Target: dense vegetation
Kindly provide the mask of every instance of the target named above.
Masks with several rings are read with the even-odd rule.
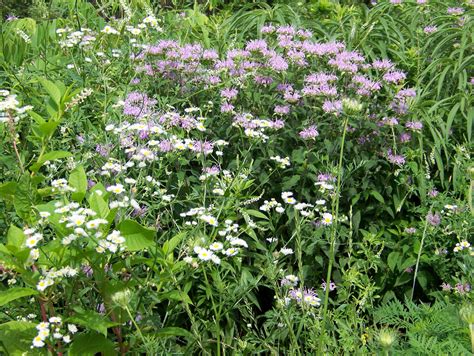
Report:
[[[474,167],[472,160],[474,61],[473,2],[428,0],[334,1],[268,2],[206,1],[36,1],[5,2],[0,43],[0,307],[0,351],[5,354],[111,355],[118,354],[403,354],[470,355],[474,349],[473,264]]]

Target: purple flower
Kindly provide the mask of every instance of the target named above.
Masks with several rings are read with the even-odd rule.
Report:
[[[276,105],[274,109],[274,111],[276,114],[283,115],[289,114],[290,110],[290,106],[286,105]]]
[[[450,15],[462,15],[464,13],[464,9],[459,7],[455,8],[451,7],[447,9],[447,13]]]
[[[299,132],[299,136],[304,139],[315,139],[318,135],[319,137],[319,133],[317,130],[316,126],[313,125]]]
[[[441,220],[441,216],[437,213],[432,214],[434,213],[429,212],[426,218],[427,218],[428,223],[433,226],[437,226],[440,224]]]
[[[432,198],[434,198],[440,193],[435,189],[433,189],[428,192],[428,196]]]
[[[329,286],[329,291],[334,291],[336,288],[336,284],[334,282],[330,281]],[[327,285],[325,281],[323,279],[322,285],[321,283],[321,287],[325,292],[326,290]]]
[[[288,64],[284,59],[284,58],[278,55],[275,55],[270,58],[268,63],[270,67],[274,70],[278,72],[284,71],[288,69]]]
[[[442,290],[445,291],[450,291],[452,288],[450,284],[446,283],[442,283],[441,286]]]
[[[397,84],[401,82],[406,78],[406,74],[400,71],[393,71],[385,74],[384,74],[383,78],[386,82],[390,83],[394,83]]]
[[[436,32],[438,30],[436,26],[426,26],[425,28],[424,26],[423,32],[426,34],[430,34]]]
[[[93,270],[91,266],[89,265],[81,265],[83,266],[81,268],[83,272],[88,278],[92,277],[93,274]]]
[[[222,103],[221,108],[221,112],[224,113],[233,112],[234,108],[235,107],[231,104],[227,102],[223,102],[225,103]]]
[[[404,229],[405,233],[410,234],[415,234],[417,230],[415,229],[417,228],[411,227],[407,228]]]
[[[410,133],[405,132],[401,134],[400,134],[399,138],[401,143],[405,143],[411,141],[411,137]]]
[[[392,154],[392,150],[390,148],[387,152],[387,157],[388,161],[394,164],[396,164],[400,166],[404,164],[405,164],[405,159],[403,155],[396,155]]]
[[[409,121],[411,122],[407,122],[405,125],[406,128],[409,129],[416,131],[420,131],[423,127],[423,126],[422,122],[416,121]]]
[[[234,99],[237,95],[238,94],[238,90],[233,88],[226,88],[220,91],[222,92],[220,93],[221,97],[223,97],[230,100],[230,99]]]

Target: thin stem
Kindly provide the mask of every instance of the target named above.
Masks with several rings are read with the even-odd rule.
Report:
[[[147,344],[145,339],[141,331],[141,330],[137,324],[134,317],[132,315],[127,305],[125,308],[125,309],[127,312],[131,320],[131,321],[137,330],[138,333],[144,345],[145,349],[147,348]]]
[[[212,290],[211,289],[210,294],[211,302],[215,317],[216,321],[217,333],[217,356],[220,356],[221,352],[220,347],[220,316],[218,312],[217,311],[213,296]],[[204,268],[204,276],[207,288],[211,288],[211,286],[209,283],[205,267]]]
[[[322,347],[325,330],[325,326],[327,316],[327,312],[329,300],[329,285],[331,278],[332,272],[332,268],[334,263],[335,257],[335,248],[337,231],[339,207],[339,197],[341,188],[342,166],[345,140],[349,117],[347,115],[344,120],[342,137],[340,150],[339,155],[339,159],[337,173],[338,175],[337,180],[337,184],[333,201],[333,221],[332,225],[330,243],[329,262],[326,279],[326,286],[324,302],[322,316],[322,329],[320,339],[320,346]]]
[[[410,299],[413,300],[415,286],[416,284],[416,280],[419,267],[419,263],[421,258],[421,255],[428,225],[428,218],[425,218],[425,223],[422,237],[417,257],[416,263],[413,280],[412,286],[411,297]],[[428,213],[429,216],[431,214],[432,208],[431,206]]]

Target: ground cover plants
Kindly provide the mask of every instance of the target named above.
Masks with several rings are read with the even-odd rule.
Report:
[[[474,72],[472,2],[390,1],[357,6],[313,1],[296,8],[286,3],[245,5],[210,2],[206,4],[160,4],[143,1],[94,2],[70,1],[35,2],[35,18],[16,18],[12,13],[2,22],[0,96],[0,279],[0,348],[4,354],[102,355],[129,354],[443,354],[470,355],[474,347],[474,308],[471,301],[474,168],[472,162],[473,80]]]

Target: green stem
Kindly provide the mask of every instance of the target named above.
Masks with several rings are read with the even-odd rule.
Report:
[[[325,332],[326,324],[327,312],[329,300],[329,286],[331,278],[332,272],[332,268],[334,263],[335,257],[335,249],[337,230],[339,207],[339,197],[341,188],[342,166],[345,140],[349,117],[347,115],[344,120],[342,137],[340,150],[339,155],[339,159],[337,172],[338,176],[336,189],[333,200],[333,221],[332,225],[330,243],[329,262],[326,279],[326,286],[324,302],[322,316],[322,327],[320,339],[320,348],[323,344],[323,340]]]
[[[147,344],[143,335],[140,328],[139,327],[136,322],[134,317],[132,315],[127,305],[125,308],[125,309],[127,312],[131,320],[131,321],[137,330],[138,333],[144,345],[145,349],[146,349],[147,345],[146,347]]]
[[[212,290],[208,280],[206,271],[205,267],[203,268],[205,281],[206,282],[207,290],[210,289],[210,297],[212,306],[214,312],[215,320],[217,331],[217,356],[221,356],[220,327],[220,316],[218,312],[217,311],[216,305],[214,300]]]
[[[413,300],[415,286],[416,284],[416,280],[418,272],[419,265],[425,237],[428,225],[428,220],[429,219],[425,218],[425,223],[422,237],[417,257],[415,269],[412,286],[411,296],[411,300]],[[432,206],[429,210],[428,214],[431,214],[432,208]]]

